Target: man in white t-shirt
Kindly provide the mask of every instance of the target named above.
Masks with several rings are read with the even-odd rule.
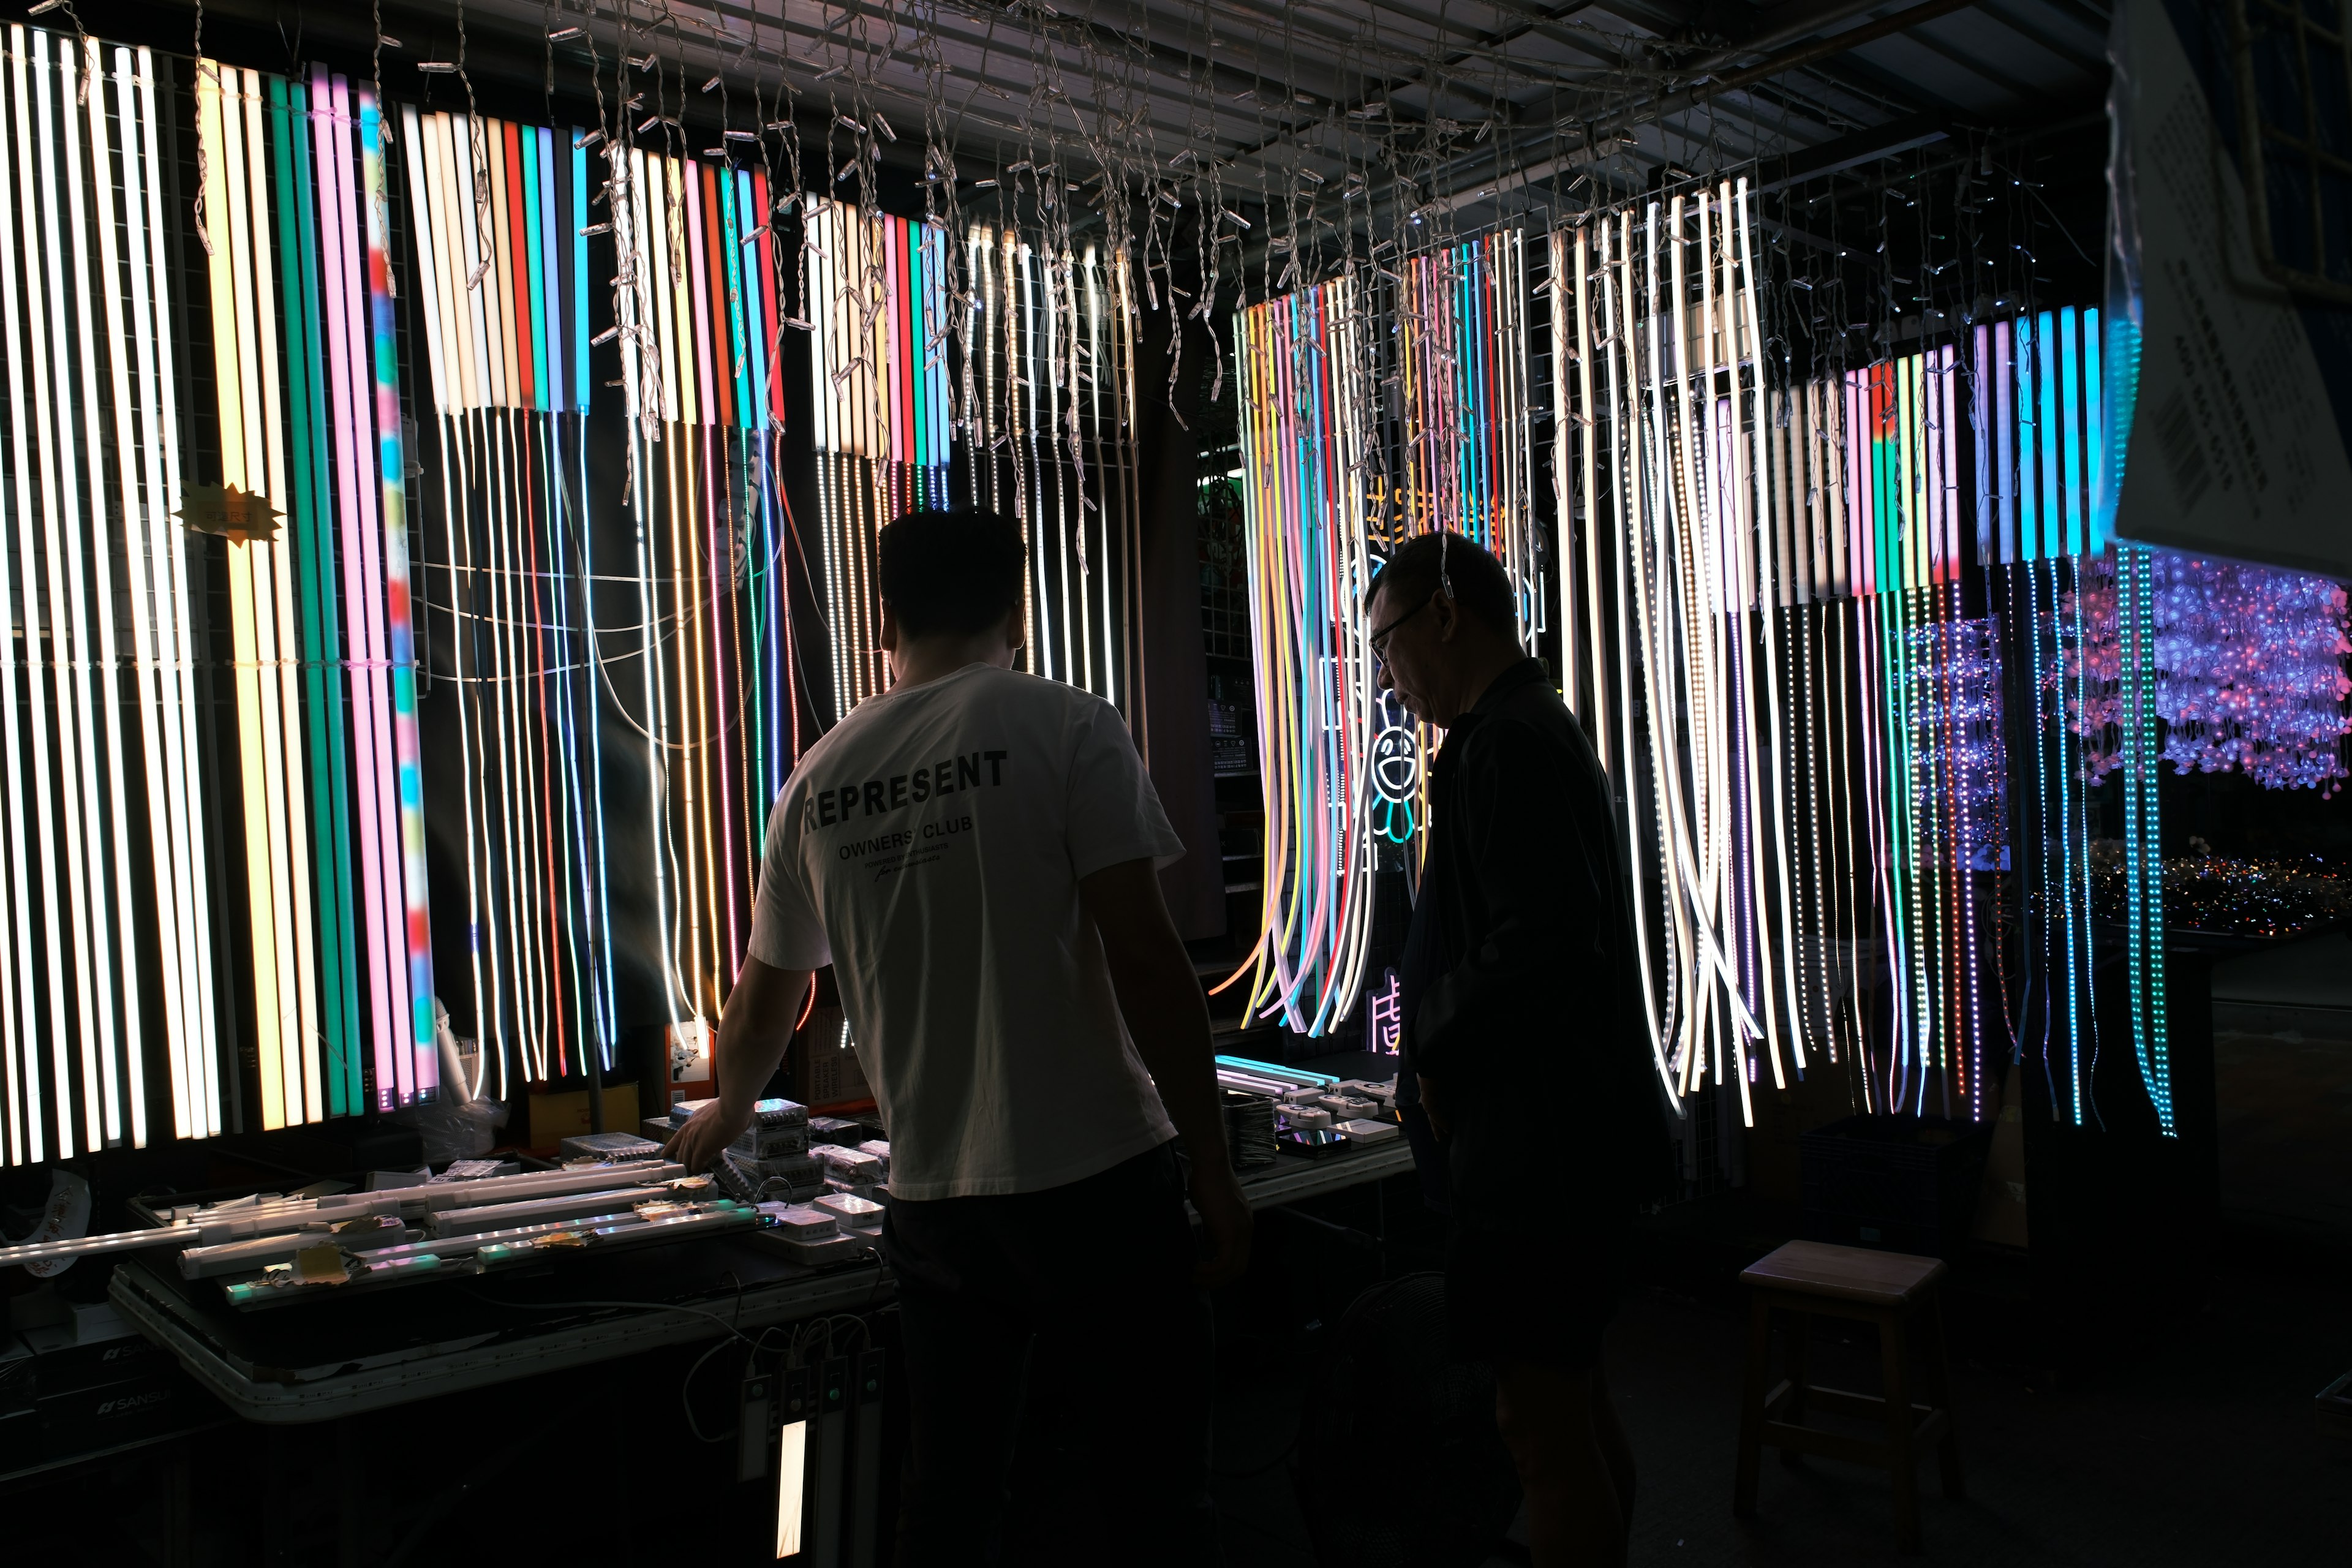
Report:
[[[1156,870],[1182,854],[1118,710],[1082,690],[1011,669],[1023,641],[1024,535],[1012,519],[968,509],[900,517],[878,539],[882,634],[895,679],[810,748],[773,808],[767,831],[749,956],[723,1011],[716,1055],[719,1096],[672,1140],[672,1155],[698,1170],[742,1131],[787,1043],[816,970],[830,963],[892,1147],[884,1247],[898,1286],[912,1412],[908,1482],[897,1562],[915,1565],[997,1562],[1026,1377],[1048,1367],[1092,1385],[1080,1403],[1102,1428],[1072,1450],[1099,1475],[1061,1478],[1057,1491],[1088,1497],[1120,1563],[1213,1561],[1214,1522],[1207,1491],[1210,1327],[1202,1288],[1237,1276],[1246,1259],[1251,1221],[1227,1159],[1204,994],[1162,902]],[[1200,1258],[1184,1213],[1179,1142],[1209,1247]]]

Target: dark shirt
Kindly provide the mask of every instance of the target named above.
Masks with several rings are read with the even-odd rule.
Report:
[[[1607,778],[1580,727],[1549,686],[1543,664],[1530,658],[1507,670],[1452,728],[1431,769],[1430,844],[1400,981],[1405,1067],[1434,1083],[1453,1133],[1444,1150],[1445,1181],[1457,1221],[1484,1228],[1575,1229],[1620,1217],[1639,1202],[1664,1194],[1673,1163],[1641,998],[1630,895]]]

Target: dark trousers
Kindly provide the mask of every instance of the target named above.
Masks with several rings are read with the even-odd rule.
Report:
[[[897,1559],[899,1568],[1030,1562],[1033,1542],[1051,1560],[1195,1565],[1216,1562],[1214,1513],[1207,1489],[1213,1344],[1208,1303],[1189,1279],[1196,1257],[1172,1144],[1076,1183],[1038,1193],[890,1204],[883,1245],[898,1282],[911,1407],[910,1444]],[[1045,1416],[1055,1437],[1053,1453],[1018,1455],[1024,1500],[1020,1540],[1008,1546],[1004,1531],[1025,1405],[1033,1436]]]

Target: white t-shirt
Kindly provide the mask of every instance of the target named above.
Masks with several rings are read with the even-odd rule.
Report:
[[[1036,677],[975,663],[949,676],[867,700],[807,752],[771,812],[749,952],[780,969],[813,969],[833,962],[853,1038],[888,1131],[894,1196],[915,1200],[1035,1191],[1080,1180],[1171,1140],[1175,1133],[1122,1021],[1098,938],[1078,899],[1078,879],[1115,864],[1148,858],[1164,867],[1183,854],[1118,710],[1094,695]]]

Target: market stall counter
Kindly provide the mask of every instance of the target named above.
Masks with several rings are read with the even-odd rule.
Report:
[[[794,1262],[782,1231],[766,1227],[598,1254],[551,1249],[544,1262],[436,1279],[415,1289],[307,1292],[299,1308],[257,1310],[233,1306],[218,1279],[187,1277],[168,1250],[132,1251],[118,1265],[109,1293],[116,1310],[242,1417],[267,1425],[316,1422],[613,1360],[650,1350],[876,1309],[893,1296],[876,1236],[845,1231],[849,1248],[816,1267]],[[1310,1157],[1287,1152],[1242,1176],[1252,1206],[1270,1207],[1383,1180],[1411,1168],[1402,1140],[1349,1144]]]

